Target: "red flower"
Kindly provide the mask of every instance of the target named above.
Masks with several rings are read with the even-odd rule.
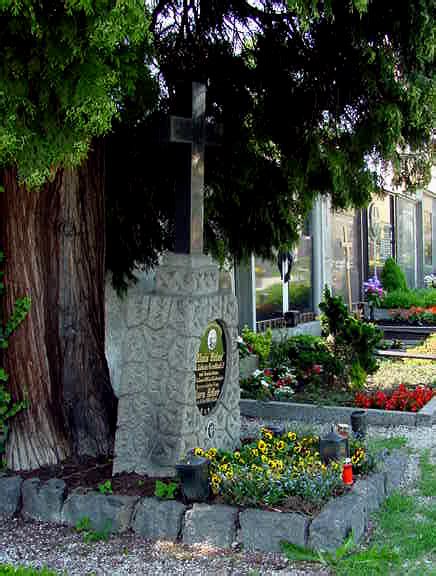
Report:
[[[355,405],[364,408],[369,408],[371,407],[388,410],[399,410],[403,411],[408,410],[415,412],[419,410],[434,396],[436,396],[436,390],[423,386],[418,386],[413,389],[409,389],[403,384],[401,384],[389,395],[380,390],[372,394],[358,393],[355,396]]]

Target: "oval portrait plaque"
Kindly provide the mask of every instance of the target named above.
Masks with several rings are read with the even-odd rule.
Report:
[[[219,322],[215,320],[209,323],[201,339],[199,352],[197,353],[195,374],[196,402],[197,406],[202,415],[207,415],[215,406],[219,398],[225,378],[226,356],[225,338],[223,329]]]

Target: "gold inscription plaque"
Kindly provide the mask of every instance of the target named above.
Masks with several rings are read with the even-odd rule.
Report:
[[[200,411],[203,415],[207,415],[215,406],[220,396],[225,377],[226,360],[225,339],[223,329],[218,321],[214,321],[209,323],[202,337],[199,352],[197,353],[195,374],[196,396],[196,403]]]

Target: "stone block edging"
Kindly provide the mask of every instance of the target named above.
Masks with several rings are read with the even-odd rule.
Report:
[[[279,552],[283,541],[319,550],[335,550],[352,532],[356,543],[361,538],[368,526],[370,514],[377,510],[390,493],[398,488],[404,476],[407,465],[408,456],[399,449],[383,454],[379,471],[364,479],[358,480],[348,493],[330,501],[313,517],[304,514],[256,509],[241,509],[231,506],[196,503],[189,506],[173,500],[162,501],[152,497],[139,498],[130,496],[104,495],[97,492],[82,493],[74,491],[67,495],[64,482],[55,478],[44,483],[35,478],[24,481],[18,476],[0,475],[0,519],[19,515],[26,519],[49,521],[74,526],[86,517],[90,519],[90,527],[97,531],[108,530],[116,533],[131,530],[144,538],[178,541],[188,544],[208,544],[216,547],[229,548],[238,542],[246,550],[265,552]]]
[[[352,411],[361,410],[357,407],[325,406],[289,402],[275,401],[267,402],[248,399],[240,399],[240,415],[259,418],[280,418],[301,421],[307,423],[320,423],[349,422]],[[368,424],[375,426],[397,426],[402,425],[412,427],[431,427],[436,420],[436,396],[418,412],[391,411],[376,409],[366,409]]]

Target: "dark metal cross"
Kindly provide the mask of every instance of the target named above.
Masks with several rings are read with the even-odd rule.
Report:
[[[190,148],[185,147],[185,155],[181,150],[178,156],[180,169],[177,176],[176,191],[176,228],[175,253],[203,254],[204,194],[204,163],[205,145],[210,142],[206,137],[206,124],[205,120],[206,108],[206,88],[204,84],[193,82],[192,87],[192,118],[171,116],[169,138],[170,142],[185,144],[190,144]],[[188,154],[190,158],[190,168],[187,159]]]

